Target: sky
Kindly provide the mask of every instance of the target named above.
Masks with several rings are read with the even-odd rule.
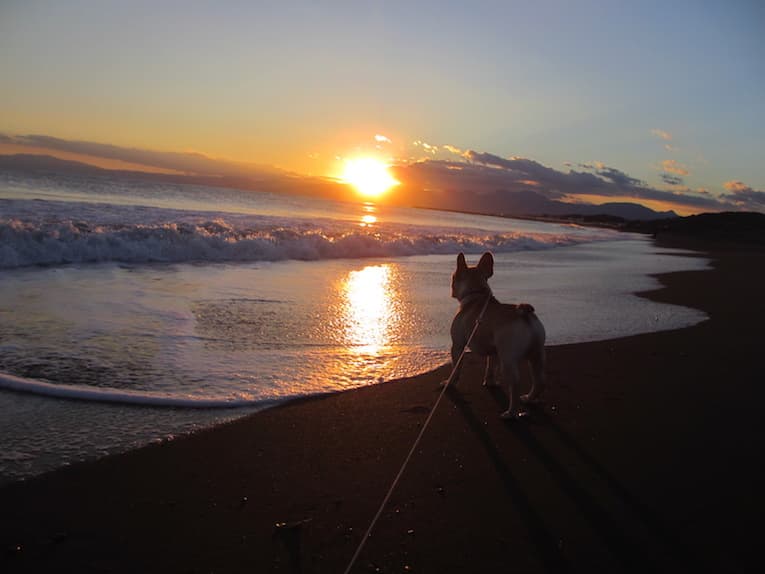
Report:
[[[765,4],[756,0],[692,1],[396,1],[220,1],[0,0],[0,153],[47,153],[69,158],[83,157],[106,167],[137,166],[197,173],[281,173],[320,178],[338,176],[346,159],[371,154],[389,162],[402,183],[398,195],[428,189],[534,191],[557,200],[598,203],[623,199],[683,213],[725,209],[765,209]]]

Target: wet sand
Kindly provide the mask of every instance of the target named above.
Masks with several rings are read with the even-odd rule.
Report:
[[[460,386],[448,392],[355,567],[353,572],[640,572],[759,571],[765,476],[760,460],[765,440],[765,351],[763,347],[765,250],[673,239],[666,244],[699,248],[713,258],[713,270],[661,275],[662,288],[644,296],[705,310],[712,319],[691,328],[601,342],[549,347],[547,402],[524,420],[508,424],[498,418],[506,400],[503,392],[482,389],[479,361],[469,358]],[[0,572],[343,572],[434,402],[448,367],[421,376],[276,408],[193,436],[72,467],[0,489]]]

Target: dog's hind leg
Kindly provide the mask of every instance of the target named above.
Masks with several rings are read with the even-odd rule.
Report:
[[[531,352],[528,357],[532,384],[531,389],[528,394],[522,395],[521,400],[525,403],[535,403],[539,402],[539,398],[543,393],[546,387],[545,374],[545,352],[543,347],[542,347]]]
[[[507,410],[500,414],[502,419],[511,419],[518,418],[521,412],[519,408],[520,403],[519,390],[519,377],[518,360],[514,358],[511,360],[502,360],[502,375],[508,387],[508,394],[509,402]]]

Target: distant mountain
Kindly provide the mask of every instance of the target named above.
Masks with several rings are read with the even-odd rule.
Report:
[[[62,173],[66,174],[71,173],[83,174],[104,173],[111,171],[88,164],[80,162],[62,159],[48,155],[24,154],[17,154],[13,155],[0,155],[0,169],[19,171],[45,173]]]
[[[262,192],[318,197],[340,201],[348,201],[348,190],[347,186],[331,179],[294,174],[274,168],[260,172],[254,171],[250,174],[221,175],[197,173],[182,174],[160,173],[150,171],[105,169],[81,162],[61,159],[48,155],[23,154],[0,155],[0,171],[14,171],[30,174],[34,174],[105,178],[123,178],[127,180],[196,185]]]
[[[267,174],[255,174],[251,177],[237,176],[225,176],[201,174],[183,174],[161,173],[151,171],[106,169],[82,162],[61,159],[50,155],[22,154],[0,155],[0,170],[17,171],[32,174],[51,174],[105,177],[119,177],[136,180],[169,183],[177,183],[262,191],[277,191],[279,175]]]
[[[601,215],[605,215],[618,217],[628,220],[651,220],[673,218],[679,217],[673,210],[658,212],[639,204],[624,202],[611,202],[598,205],[577,205],[577,209],[573,213],[570,209],[571,204],[564,204],[558,206],[562,209],[568,208],[568,213],[590,216]]]
[[[597,205],[580,203],[570,203],[554,200],[534,191],[516,191],[510,192],[498,190],[493,193],[471,193],[444,195],[436,197],[437,204],[423,205],[427,207],[436,208],[440,207],[457,211],[467,211],[488,214],[500,214],[504,216],[542,217],[565,218],[601,216],[614,217],[624,220],[652,220],[678,217],[674,211],[658,212],[639,204],[624,202],[614,202]],[[423,204],[428,200],[423,196]]]

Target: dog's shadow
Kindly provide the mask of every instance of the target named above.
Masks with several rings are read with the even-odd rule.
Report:
[[[642,548],[626,536],[622,527],[614,520],[601,502],[587,490],[540,440],[534,432],[534,427],[543,426],[551,431],[560,446],[570,452],[607,486],[610,492],[647,530],[663,549],[662,559],[674,563],[678,572],[690,566],[703,568],[692,549],[683,544],[658,515],[628,489],[594,456],[588,452],[545,411],[545,404],[526,405],[527,415],[518,420],[508,420],[503,427],[514,436],[545,469],[566,496],[573,501],[579,512],[626,571],[662,571],[669,565],[650,562]],[[518,507],[529,527],[534,541],[540,553],[549,553],[552,536],[543,525],[542,520],[497,450],[486,428],[471,409],[470,404],[457,389],[449,388],[447,395],[476,435],[503,481],[509,494]],[[483,387],[500,409],[507,405],[508,397],[501,387]],[[552,552],[555,557],[557,572],[566,562],[556,544]]]
[[[525,492],[519,480],[514,476],[485,427],[475,415],[471,408],[469,403],[461,392],[452,386],[446,390],[446,395],[455,406],[479,440],[486,452],[503,484],[508,495],[520,514],[529,531],[530,538],[546,571],[551,572],[565,572],[570,570],[560,550],[557,539],[549,530]],[[491,389],[500,393],[499,389]]]

